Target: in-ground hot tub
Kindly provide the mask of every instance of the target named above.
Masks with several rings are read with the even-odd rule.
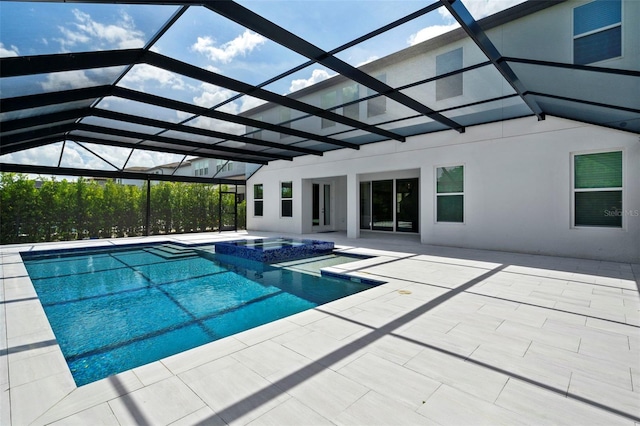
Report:
[[[279,238],[264,238],[266,239],[244,240],[240,240],[214,243],[216,254],[224,254],[267,263],[273,263],[327,254],[333,252],[334,246],[333,242],[305,239]]]

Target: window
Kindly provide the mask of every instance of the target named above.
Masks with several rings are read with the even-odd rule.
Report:
[[[345,104],[359,100],[359,85],[354,83],[342,89],[342,100],[343,104]],[[345,105],[343,108],[343,114],[344,116],[355,120],[359,120],[359,103],[352,103],[354,104]]]
[[[201,161],[196,161],[193,163],[194,175],[195,176],[204,176],[208,175],[209,171],[208,168],[209,164],[209,160],[199,160]]]
[[[260,140],[262,140],[262,129],[257,127],[247,126],[246,127],[246,136],[252,138]],[[263,117],[262,116],[255,117],[255,119],[259,121],[263,121]]]
[[[574,23],[573,36],[574,64],[588,64],[622,56],[622,35],[621,26],[622,8],[620,0],[597,0],[590,3],[577,7],[573,11]]]
[[[255,184],[253,188],[254,190],[254,216],[263,216],[263,184]]]
[[[463,76],[462,72],[457,74],[453,75],[436,80],[436,101],[447,99],[453,97],[463,95]],[[458,48],[458,49],[436,56],[436,75],[438,76],[452,72],[461,69],[463,64],[462,55],[462,48]]]
[[[292,196],[293,198],[292,189],[292,182],[281,182],[281,217],[293,217],[292,210]]]
[[[233,169],[233,162],[228,160],[217,160],[216,171],[218,173],[232,171]]]
[[[436,180],[437,184],[436,191],[436,222],[456,222],[460,223],[464,222],[464,166],[455,166],[453,167],[438,167]]]
[[[281,108],[280,111],[280,120],[279,125],[283,127],[290,128],[291,128],[291,109],[287,108]],[[289,137],[289,135],[285,133],[280,133],[280,139],[283,139]]]
[[[622,227],[622,218],[623,214],[622,205],[622,151],[574,155],[573,159],[574,181],[573,187],[574,203],[574,226],[617,227]]]
[[[385,114],[386,110],[386,97],[381,95],[367,100],[367,117],[372,117],[380,115]],[[386,74],[381,74],[375,77],[380,81],[386,83]],[[368,88],[368,96],[372,96],[378,94],[373,90]]]
[[[329,110],[336,106],[337,102],[337,91],[331,91],[333,92],[324,93],[321,98],[321,108],[325,110]],[[321,128],[326,128],[330,127],[335,126],[335,122],[324,118],[321,118]]]

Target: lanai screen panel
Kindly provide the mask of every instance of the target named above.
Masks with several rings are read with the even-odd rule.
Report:
[[[313,1],[142,2],[105,2],[0,2],[0,159],[3,170],[19,170],[23,164],[53,164],[85,171],[111,169],[122,172],[131,167],[141,170],[159,167],[166,158],[179,164],[185,156],[260,164],[341,149],[358,149],[361,145],[390,140],[402,143],[407,137],[439,131],[464,132],[466,127],[518,117],[554,115],[634,132],[640,132],[640,87],[638,23],[640,6],[631,0],[581,2],[504,0],[495,2],[463,1],[365,1],[343,2]]]

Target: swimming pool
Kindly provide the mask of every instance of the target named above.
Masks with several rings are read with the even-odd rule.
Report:
[[[333,300],[371,288],[371,284],[316,276],[249,260],[213,254],[205,249],[196,247],[183,247],[173,244],[155,244],[143,246],[36,254],[23,253],[23,260],[76,384],[80,386],[251,328],[315,307]]]

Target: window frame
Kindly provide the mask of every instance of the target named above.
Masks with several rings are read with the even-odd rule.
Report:
[[[467,211],[467,203],[465,202],[466,194],[466,185],[465,187],[467,168],[465,163],[453,163],[449,164],[439,165],[434,166],[434,223],[438,225],[448,225],[453,226],[466,224],[467,216],[466,209]],[[463,167],[463,182],[462,180],[463,188],[463,192],[438,193],[438,169],[443,168],[452,168],[455,167]],[[444,221],[438,221],[438,197],[445,197],[447,196],[462,196],[463,203],[462,210],[462,222]]]
[[[624,40],[623,25],[625,14],[624,1],[620,0],[620,23],[611,24],[589,31],[576,35],[574,33],[576,23],[575,14],[575,10],[586,5],[600,1],[607,1],[605,0],[592,0],[591,2],[580,4],[572,8],[571,19],[572,24],[571,29],[571,60],[573,64],[576,64],[575,51],[575,43],[577,39],[583,38],[604,32],[615,28],[620,27],[620,55],[593,62],[586,63],[580,65],[591,65],[604,63],[608,61],[622,59],[624,56]]]
[[[293,218],[293,181],[280,181],[280,218]],[[291,184],[291,197],[283,197],[283,184]],[[290,203],[290,207],[291,215],[284,215],[284,202]]]
[[[597,230],[612,231],[625,230],[627,221],[625,211],[625,195],[626,191],[625,166],[625,149],[619,147],[611,148],[571,152],[570,155],[570,221],[570,228],[578,230]],[[622,187],[579,188],[575,188],[576,181],[575,170],[575,157],[577,156],[604,153],[611,153],[614,152],[621,152],[621,177]],[[576,219],[575,196],[576,192],[603,192],[606,191],[621,191],[621,201],[622,205],[621,212],[621,226],[586,225],[576,225],[575,220]]]
[[[260,183],[259,184],[255,184],[253,185],[254,203],[254,207],[253,216],[256,217],[263,217],[264,215],[264,184]],[[261,187],[261,198],[257,198],[256,191],[257,187]],[[257,211],[256,207],[259,203],[261,207],[261,214],[257,214],[256,211]]]

